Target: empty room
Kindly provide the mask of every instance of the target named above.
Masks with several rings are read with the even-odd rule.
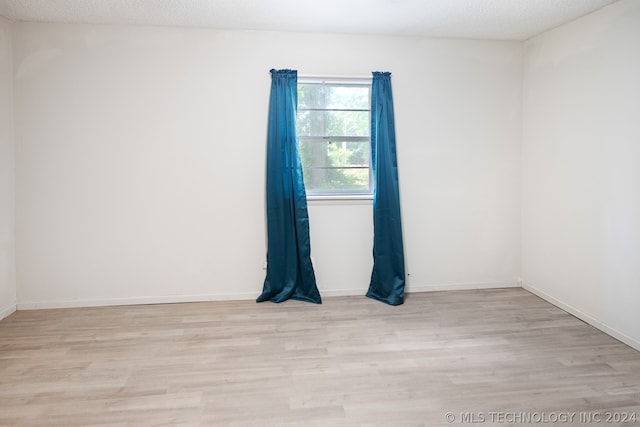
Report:
[[[640,0],[0,0],[0,426],[335,426],[405,427],[463,425],[640,425]]]

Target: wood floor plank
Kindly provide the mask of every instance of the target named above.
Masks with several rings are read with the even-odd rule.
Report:
[[[492,420],[489,413],[582,413],[590,416],[606,412],[636,414],[630,422],[554,422],[547,420],[543,425],[640,425],[640,353],[522,289],[506,289],[410,294],[403,306],[391,307],[363,297],[327,297],[321,306],[292,301],[277,305],[244,301],[24,311],[19,311],[0,322],[0,426],[282,426],[332,426],[409,427],[470,424],[465,414],[484,415],[483,425],[542,425]],[[449,411],[455,417],[453,424],[445,417]]]

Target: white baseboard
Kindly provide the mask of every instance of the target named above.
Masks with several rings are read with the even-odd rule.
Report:
[[[521,283],[517,280],[511,281],[478,282],[460,283],[455,283],[435,284],[421,285],[411,284],[407,286],[407,293],[426,292],[442,291],[461,290],[495,289],[498,288],[508,288],[521,287]]]
[[[6,318],[17,310],[17,305],[14,303],[2,308],[0,308],[0,320]]]
[[[175,303],[201,302],[216,301],[241,300],[254,300],[259,296],[259,292],[254,293],[224,294],[186,295],[163,296],[147,297],[137,297],[85,300],[78,300],[30,301],[20,302],[16,305],[18,310],[50,309],[55,308],[67,308],[90,307],[108,306],[129,305],[137,305]]]
[[[259,296],[259,289],[255,293],[221,294],[189,295],[119,298],[103,299],[55,300],[28,301],[20,302],[13,309],[24,310],[64,308],[93,307],[104,306],[137,305],[171,303],[204,302],[209,301],[254,300]],[[516,281],[499,281],[497,282],[482,282],[421,285],[407,285],[406,292],[410,293],[452,290],[463,290],[520,287],[520,283]],[[322,297],[349,296],[365,296],[368,287],[359,289],[320,290]]]
[[[506,288],[521,287],[521,283],[517,280],[512,281],[477,282],[459,283],[437,284],[423,285],[407,284],[405,290],[406,293],[415,293],[441,291],[454,290],[466,290],[489,289]],[[330,297],[337,296],[362,296],[367,293],[368,287],[360,289],[320,290],[322,296]]]
[[[541,290],[531,283],[523,280],[522,283],[522,287],[528,291],[536,295],[559,308],[565,311],[618,340],[626,344],[635,349],[640,351],[640,341],[621,332],[616,329],[585,313],[569,304],[559,300],[545,292]]]

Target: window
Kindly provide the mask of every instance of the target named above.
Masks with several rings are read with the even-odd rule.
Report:
[[[370,98],[371,86],[370,81],[353,82],[345,83],[301,80],[298,84],[298,104],[297,127],[299,139],[299,148],[303,169],[306,190],[309,196],[333,196],[372,195],[372,178],[370,162]]]

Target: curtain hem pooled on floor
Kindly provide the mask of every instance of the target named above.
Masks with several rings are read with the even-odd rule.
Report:
[[[310,255],[309,222],[302,167],[299,153],[296,126],[297,100],[297,70],[271,70],[272,81],[269,108],[267,147],[266,185],[267,245],[267,268],[262,294],[257,298],[256,302],[269,301],[277,303],[293,299],[320,304],[321,300]]]
[[[374,264],[367,296],[390,305],[399,305],[404,303],[405,277],[404,252],[400,207],[394,114],[391,84],[391,72],[373,72],[371,103],[371,144],[372,170],[374,182],[373,214],[374,218],[374,237],[373,254]]]

